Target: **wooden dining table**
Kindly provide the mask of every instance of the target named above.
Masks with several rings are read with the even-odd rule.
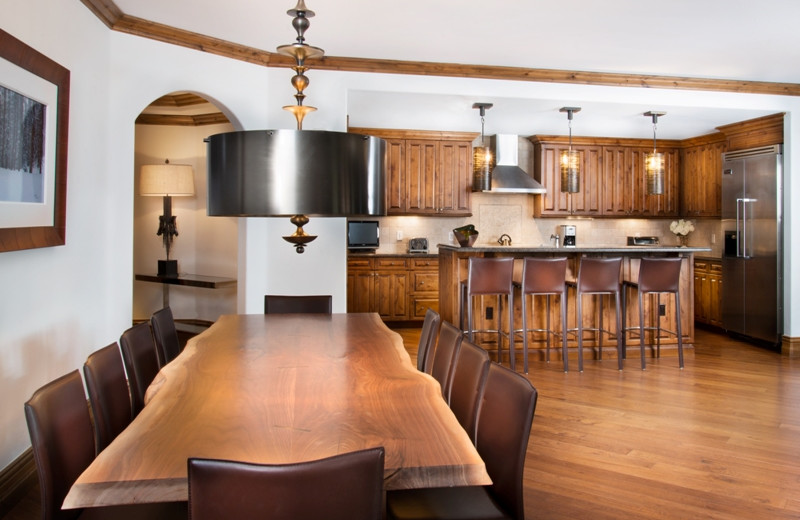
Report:
[[[71,488],[62,507],[73,508],[151,502],[186,501],[188,497],[187,458],[197,457],[277,464],[314,460],[350,451],[379,446],[385,447],[384,483],[387,490],[426,487],[484,485],[492,483],[481,458],[442,397],[439,385],[433,378],[415,369],[399,335],[387,328],[376,314],[366,314],[224,315],[207,330],[190,340],[181,354],[162,369],[148,389],[145,408],[109,446],[101,452]]]

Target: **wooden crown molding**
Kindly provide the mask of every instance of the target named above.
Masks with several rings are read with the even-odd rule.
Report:
[[[308,61],[309,67],[324,70],[452,77],[462,77],[504,80],[667,89],[713,91],[794,96],[800,96],[800,84],[655,75],[628,74],[513,67],[471,65],[444,63],[338,57],[330,57]],[[113,30],[269,67],[290,67],[294,64],[292,59],[277,54],[126,15],[110,0],[81,0],[103,23]]]
[[[200,126],[229,123],[228,118],[220,112],[206,114],[186,115],[154,114],[140,114],[135,121],[135,124],[148,125],[177,126]]]

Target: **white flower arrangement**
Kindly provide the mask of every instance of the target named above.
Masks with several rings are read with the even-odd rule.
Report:
[[[670,225],[670,231],[676,235],[681,236],[687,236],[691,232],[695,230],[694,223],[690,220],[679,219],[681,220],[673,221]]]

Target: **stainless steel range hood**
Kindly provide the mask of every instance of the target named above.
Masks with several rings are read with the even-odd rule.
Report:
[[[496,165],[491,174],[491,189],[483,193],[513,193],[546,194],[547,190],[531,176],[533,169],[533,144],[528,140],[517,135],[505,134],[499,134],[488,137],[489,145],[493,152],[496,159]]]

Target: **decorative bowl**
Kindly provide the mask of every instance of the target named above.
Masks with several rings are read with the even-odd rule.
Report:
[[[470,247],[474,244],[477,239],[479,234],[472,224],[453,229],[453,232],[456,239],[461,247]]]

